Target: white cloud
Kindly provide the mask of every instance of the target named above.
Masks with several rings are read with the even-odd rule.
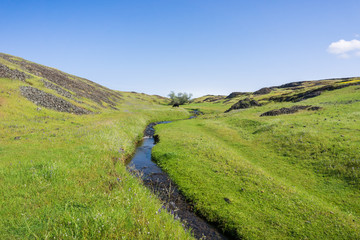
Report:
[[[342,58],[349,58],[353,56],[360,56],[360,41],[355,39],[348,41],[342,39],[336,42],[332,42],[327,49],[329,53],[334,54]]]

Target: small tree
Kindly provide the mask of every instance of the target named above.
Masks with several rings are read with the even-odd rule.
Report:
[[[171,103],[169,104],[175,104],[182,105],[188,103],[192,96],[191,92],[190,94],[189,94],[185,92],[183,93],[177,93],[177,95],[173,92],[175,91],[171,91],[168,95],[171,100]]]

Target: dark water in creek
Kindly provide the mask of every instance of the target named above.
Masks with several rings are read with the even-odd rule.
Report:
[[[149,124],[144,133],[145,136],[137,148],[135,154],[127,164],[129,171],[136,174],[142,178],[144,185],[150,188],[160,199],[163,203],[164,207],[176,218],[180,218],[187,228],[191,228],[196,238],[211,239],[228,239],[220,233],[216,228],[195,214],[191,205],[187,203],[186,199],[179,191],[175,185],[165,172],[162,171],[151,159],[151,153],[152,149],[155,145],[154,137],[154,126],[157,124],[170,123],[168,122],[160,122]]]
[[[152,161],[151,160],[151,153],[152,149],[155,145],[154,143],[154,139],[149,137],[145,137],[137,148],[135,154],[131,160],[131,161],[128,166],[130,169],[134,169],[141,172],[144,175],[141,177],[146,179],[149,175],[163,173],[163,171]]]

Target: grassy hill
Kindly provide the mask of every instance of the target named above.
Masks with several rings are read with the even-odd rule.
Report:
[[[227,96],[207,95],[179,108],[169,107],[167,98],[140,93],[114,91],[82,78],[6,54],[0,55],[0,239],[48,239],[192,239],[191,233],[185,231],[179,221],[161,209],[163,205],[138,179],[127,172],[123,163],[133,153],[146,125],[154,121],[186,119],[194,109],[205,114],[193,119],[155,126],[161,140],[153,149],[153,158],[172,178],[197,212],[216,224],[235,239],[360,239],[360,123],[360,78],[333,79],[298,82],[260,89],[255,92],[234,92]]]
[[[277,87],[265,88],[253,93],[236,94],[209,102],[205,100],[209,95],[196,100],[184,107],[208,113],[190,121],[179,121],[155,127],[161,139],[153,150],[153,156],[161,167],[166,170],[199,213],[218,225],[237,239],[360,239],[360,122],[360,93],[359,78],[350,78],[292,83]]]
[[[157,213],[162,205],[138,180],[126,171],[123,161],[134,152],[136,142],[140,140],[145,126],[149,123],[155,121],[186,118],[189,114],[183,109],[173,109],[165,104],[169,101],[162,97],[136,93],[114,91],[82,78],[78,77],[16,57],[0,53],[0,215],[0,239],[7,239],[107,239],[111,238],[138,239],[191,239],[190,233],[184,231],[181,223],[165,212]]]

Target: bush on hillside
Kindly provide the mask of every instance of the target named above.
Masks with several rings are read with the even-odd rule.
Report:
[[[171,103],[169,104],[175,104],[182,105],[188,103],[189,103],[190,100],[192,96],[192,95],[190,92],[189,94],[185,92],[183,93],[177,93],[176,95],[174,91],[171,91],[170,95],[169,93],[168,95],[171,100]]]

